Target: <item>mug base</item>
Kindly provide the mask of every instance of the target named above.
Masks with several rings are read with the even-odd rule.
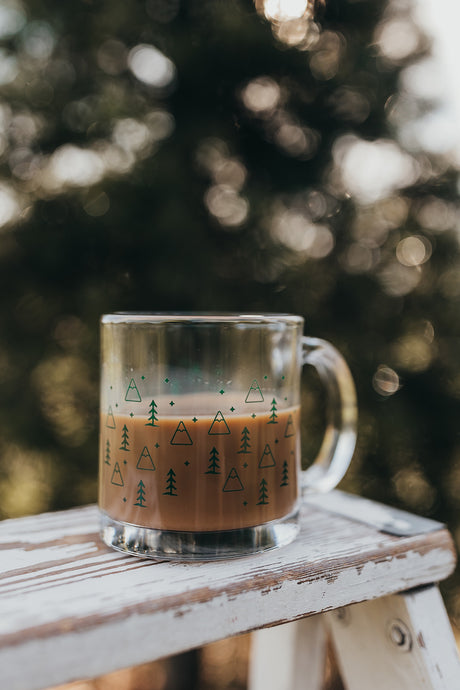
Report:
[[[112,519],[105,511],[100,510],[100,535],[105,544],[119,551],[141,557],[162,560],[184,560],[189,561],[218,560],[241,557],[286,545],[295,539],[299,531],[298,518],[298,510],[282,518],[260,525],[232,530],[205,532],[171,531],[142,527]]]

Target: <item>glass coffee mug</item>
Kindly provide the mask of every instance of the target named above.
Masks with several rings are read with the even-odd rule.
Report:
[[[356,397],[352,377],[341,355],[326,341],[302,336],[304,321],[300,316],[282,314],[120,313],[102,316],[101,411],[99,498],[102,540],[116,549],[145,557],[184,559],[210,559],[240,556],[289,543],[297,535],[300,497],[304,491],[328,491],[338,484],[349,466],[356,440]],[[314,365],[327,392],[327,428],[317,458],[308,470],[301,472],[300,407],[301,367],[305,364]]]

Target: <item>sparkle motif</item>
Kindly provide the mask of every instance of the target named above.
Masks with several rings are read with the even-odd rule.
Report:
[[[170,403],[169,403],[171,407],[175,405],[175,402],[174,401],[170,401]]]
[[[230,409],[231,412],[234,412],[235,410],[236,409],[232,406]]]
[[[222,388],[219,392],[222,396],[225,392]]]

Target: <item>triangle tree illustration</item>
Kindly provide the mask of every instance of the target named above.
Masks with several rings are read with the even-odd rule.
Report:
[[[219,455],[219,453],[215,447],[213,447],[210,453],[208,469],[204,474],[220,474]]]
[[[252,452],[248,449],[252,446],[250,446],[250,432],[246,425],[242,431],[241,436],[240,451],[239,449],[238,454],[248,454]]]
[[[171,467],[167,474],[166,488],[162,495],[177,496],[177,489],[175,480],[176,474]]]
[[[142,400],[139,391],[133,377],[131,378],[126,391],[125,397],[125,401],[130,402],[141,402]]]
[[[111,483],[117,486],[119,486],[123,487],[124,483],[120,468],[118,461],[115,464],[111,479]]]
[[[146,507],[145,504],[145,486],[142,480],[143,479],[141,479],[138,484],[137,497],[137,501],[133,505],[140,507]]]
[[[105,464],[110,465],[111,454],[110,445],[110,441],[108,440],[107,439],[106,444],[105,463]]]
[[[160,425],[155,422],[158,422],[157,411],[157,407],[156,401],[152,399],[149,405],[149,411],[148,420],[145,425],[148,426],[157,427]]]
[[[111,406],[109,406],[108,409],[106,420],[106,427],[108,428],[115,429],[116,427],[115,420]]]
[[[267,443],[265,446],[264,450],[260,459],[258,467],[261,468],[266,468],[275,466],[276,464],[274,457],[269,444]]]
[[[224,492],[229,492],[242,491],[244,488],[239,476],[235,467],[232,467],[228,475],[222,490]]]
[[[289,414],[287,421],[285,430],[284,435],[285,439],[291,437],[295,435],[295,431],[293,419],[291,414]]]
[[[288,462],[285,460],[283,463],[282,476],[282,480],[280,486],[282,487],[287,486],[289,485],[288,468]]]
[[[121,444],[119,450],[122,450],[128,452],[130,451],[129,446],[129,433],[126,424],[123,426],[122,433],[122,439]]]
[[[145,445],[140,455],[137,463],[136,468],[140,470],[146,470],[153,471],[156,469],[154,463],[147,447]]]
[[[262,392],[258,383],[257,379],[254,379],[251,384],[246,397],[245,400],[246,403],[252,403],[263,402],[264,398]]]
[[[268,492],[267,483],[265,479],[266,478],[262,478],[259,485],[259,500],[257,504],[258,505],[265,505],[269,503],[268,498]]]
[[[207,435],[228,435],[231,433],[226,421],[220,409],[215,416]]]
[[[276,410],[277,412],[277,405],[276,400],[274,397],[271,404],[271,414],[269,419],[268,424],[278,424]]]
[[[170,445],[193,445],[193,442],[183,421],[181,420],[178,425],[170,441]]]

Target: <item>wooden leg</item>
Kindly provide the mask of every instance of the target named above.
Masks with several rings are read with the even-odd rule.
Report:
[[[326,644],[325,628],[321,616],[316,615],[299,621],[257,631],[253,634],[248,689],[253,690],[316,690],[321,690],[324,676]]]
[[[332,639],[343,681],[348,690],[386,690],[390,689],[405,690],[460,690],[460,662],[451,626],[437,586],[428,587],[349,606],[325,615]]]

